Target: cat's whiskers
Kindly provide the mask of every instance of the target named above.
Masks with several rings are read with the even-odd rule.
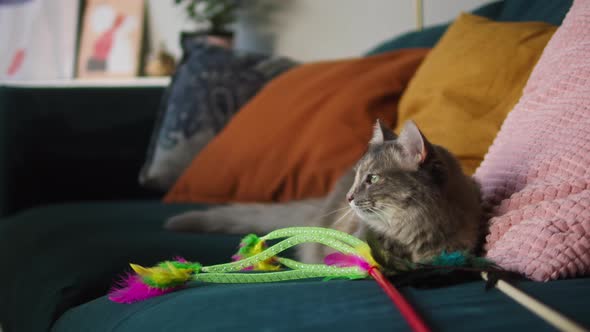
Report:
[[[379,203],[381,210],[390,218],[394,215],[403,212],[401,208],[398,206],[394,206],[396,205],[380,202],[382,203]]]
[[[351,209],[345,213],[338,219],[334,222],[334,225],[338,224],[338,223],[346,217],[350,215],[350,213],[355,212]]]
[[[389,224],[389,222],[387,220],[387,216],[385,215],[383,210],[381,210],[374,208],[369,208],[369,211],[374,212],[372,213],[385,224]]]
[[[315,220],[319,220],[333,214],[347,209],[351,209],[351,207],[350,206],[346,206],[338,209],[336,209],[323,215],[318,216],[313,219],[315,222]]]

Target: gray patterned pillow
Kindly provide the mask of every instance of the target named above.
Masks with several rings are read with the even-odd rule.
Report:
[[[146,162],[140,173],[140,183],[144,186],[165,191],[169,189],[193,159],[209,142],[217,134],[224,128],[234,114],[270,80],[281,73],[295,66],[295,62],[285,58],[236,52],[232,50],[208,44],[199,40],[192,40],[184,44],[184,56],[163,99],[160,113],[158,117],[148,150]]]

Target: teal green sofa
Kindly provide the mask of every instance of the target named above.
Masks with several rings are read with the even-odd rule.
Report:
[[[373,281],[313,281],[247,285],[201,285],[136,304],[124,305],[109,302],[104,295],[121,274],[128,270],[128,262],[149,265],[179,255],[206,264],[225,262],[235,252],[238,236],[176,233],[163,230],[162,223],[168,217],[186,210],[206,208],[202,205],[166,205],[159,202],[161,194],[140,187],[137,182],[164,87],[92,88],[21,87],[0,86],[0,257],[2,264],[0,276],[0,325],[4,332],[49,331],[221,331],[230,330],[279,331],[326,330],[353,331],[406,331],[408,327],[396,309]],[[494,289],[486,291],[481,280],[442,288],[424,289],[406,287],[401,290],[435,331],[481,331],[514,330],[553,331],[552,327]],[[582,278],[546,283],[520,282],[521,288],[583,324],[590,327],[590,278]],[[475,13],[499,20],[542,20],[559,25],[570,5],[569,1],[508,1],[486,5]],[[421,32],[413,32],[384,43],[369,53],[377,53],[405,47],[432,47],[447,26],[437,26]]]

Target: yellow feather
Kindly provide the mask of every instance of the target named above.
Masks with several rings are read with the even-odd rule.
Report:
[[[139,275],[141,276],[145,276],[150,274],[149,268],[146,268],[140,265],[130,263],[130,267]]]
[[[268,260],[266,261],[260,262],[254,265],[254,269],[256,270],[263,271],[276,271],[281,269],[280,266],[280,265],[270,263],[272,262]]]
[[[140,276],[144,278],[148,278],[158,285],[162,285],[162,286],[186,281],[190,279],[192,271],[191,269],[183,269],[175,267],[173,264],[167,263],[165,268],[159,266],[148,268],[135,264],[130,264],[131,268]]]
[[[167,284],[179,282],[184,282],[190,278],[190,271],[187,269],[180,269],[175,267],[171,264],[167,263],[166,266],[168,268],[154,268],[154,272],[151,276],[152,280],[158,284],[162,285]]]
[[[248,254],[251,256],[252,256],[256,254],[261,253],[265,248],[265,242],[263,241],[259,241],[259,242],[255,244],[255,245],[252,249],[251,253]]]
[[[362,257],[368,262],[371,266],[380,267],[380,266],[375,260],[371,254],[371,250],[368,244],[364,244],[360,245],[355,248],[356,250],[360,255]]]

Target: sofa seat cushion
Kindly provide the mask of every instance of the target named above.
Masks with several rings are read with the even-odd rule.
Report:
[[[57,205],[31,209],[0,221],[0,260],[3,264],[0,275],[0,323],[5,332],[16,331],[44,331],[68,309],[104,295],[120,274],[128,270],[129,261],[149,266],[159,261],[180,255],[208,264],[226,262],[235,250],[240,237],[234,236],[188,234],[174,233],[161,228],[166,218],[192,208],[201,208],[194,205],[164,205],[154,201],[112,203],[88,203]]]
[[[113,303],[104,297],[71,309],[54,326],[53,332],[85,331],[89,332],[130,331],[345,331],[410,331],[408,327],[397,310],[375,282],[370,280],[354,281],[320,281],[235,285],[200,285],[178,292],[130,305]],[[484,291],[484,282],[472,282],[450,287],[430,290],[406,288],[402,292],[415,306],[433,331],[554,331],[552,327],[496,290]],[[524,290],[584,324],[590,324],[590,317],[587,313],[587,304],[590,299],[590,278],[554,282],[547,284],[528,282],[521,285]]]
[[[0,257],[3,263],[0,280],[0,322],[5,332],[18,331],[47,331],[52,325],[54,331],[186,331],[188,327],[200,330],[236,330],[240,327],[258,330],[366,330],[407,330],[406,324],[387,298],[373,281],[304,281],[270,284],[230,285],[200,285],[161,297],[130,305],[111,303],[104,295],[122,272],[127,271],[129,262],[150,266],[159,261],[178,255],[206,264],[226,262],[235,251],[239,236],[174,233],[163,230],[160,225],[169,216],[191,209],[204,207],[196,205],[164,205],[156,202],[138,201],[133,202],[64,204],[32,209],[0,221]],[[501,326],[509,326],[513,329],[552,330],[549,326],[495,290],[485,292],[483,282],[475,282],[446,288],[427,290],[404,288],[403,292],[435,330],[496,330]],[[543,301],[584,324],[590,324],[585,304],[590,300],[590,279],[573,279],[544,284],[522,283],[523,288]]]

